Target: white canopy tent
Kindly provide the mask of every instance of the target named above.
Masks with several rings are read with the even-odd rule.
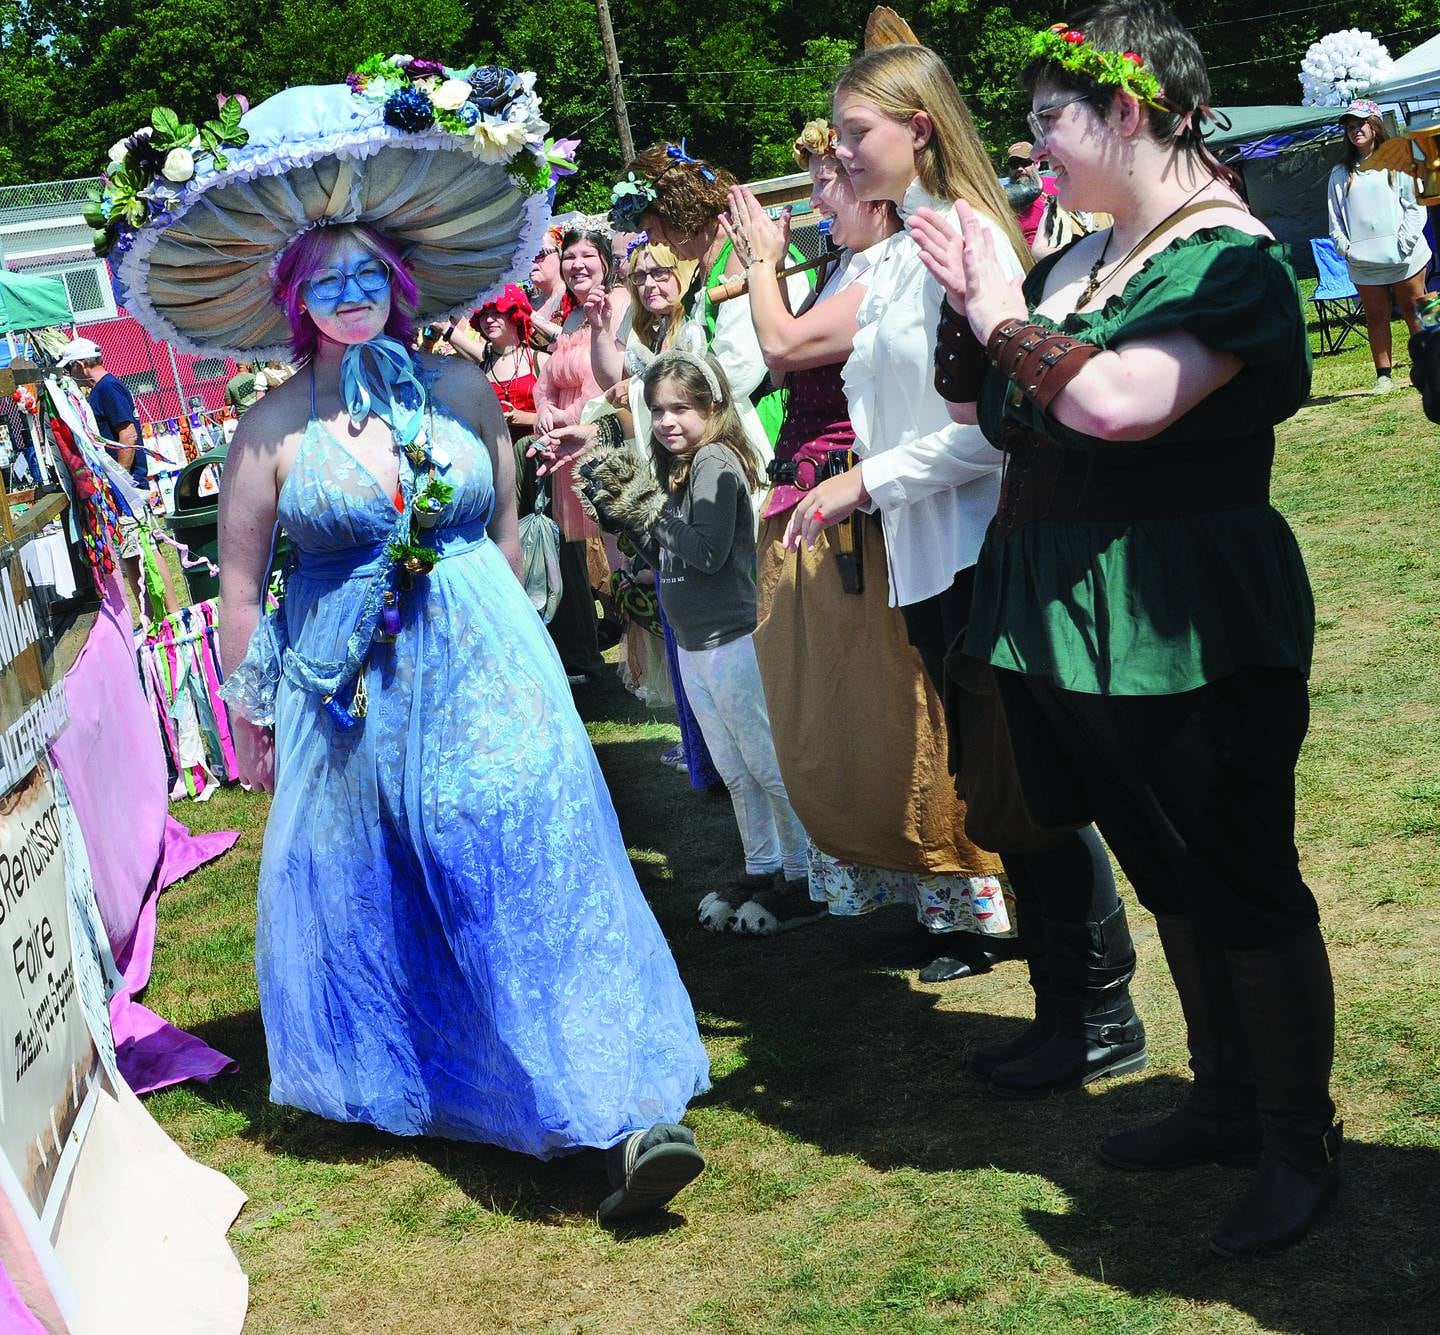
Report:
[[[1410,103],[1440,98],[1440,35],[1436,35],[1408,52],[1393,63],[1383,80],[1367,89],[1363,95],[1380,103]]]

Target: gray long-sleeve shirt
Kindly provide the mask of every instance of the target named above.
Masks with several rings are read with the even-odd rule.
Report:
[[[693,460],[686,486],[668,498],[660,520],[648,535],[632,535],[641,554],[658,572],[661,600],[679,645],[690,652],[715,648],[756,630],[755,530],[749,486],[734,454],[726,446],[714,444],[703,447]]]

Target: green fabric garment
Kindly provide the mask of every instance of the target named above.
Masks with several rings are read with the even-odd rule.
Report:
[[[256,375],[252,372],[238,372],[228,381],[224,395],[226,403],[237,410],[237,417],[242,415],[257,402]]]
[[[1286,521],[1266,503],[1172,518],[1058,519],[1066,498],[1057,498],[1049,516],[1005,533],[993,526],[980,553],[966,652],[1000,667],[1046,677],[1062,688],[1087,693],[1125,696],[1184,692],[1251,666],[1310,671],[1315,613],[1303,560]],[[1235,439],[1269,440],[1274,426],[1294,414],[1310,394],[1310,350],[1298,290],[1281,243],[1219,226],[1179,239],[1152,257],[1102,309],[1042,323],[1108,348],[1179,329],[1241,360],[1242,371],[1176,422],[1149,439],[1120,447],[1071,430],[1040,411],[997,372],[988,372],[981,390],[980,423],[991,441],[1003,442],[1007,425],[1017,423],[1061,448],[1086,451],[1099,468],[1120,460],[1157,499],[1166,497],[1178,460],[1204,465],[1213,442],[1217,470],[1234,469],[1223,447]],[[1027,301],[1037,302],[1057,255],[1039,263],[1025,282]],[[1227,472],[1208,480],[1223,493]]]
[[[752,404],[772,446],[776,443],[783,420],[785,409],[783,390],[772,389],[767,393],[752,397]],[[733,250],[733,244],[727,240],[722,247],[705,280],[704,292],[723,281],[727,265]],[[713,342],[716,330],[716,306],[705,300],[704,313],[707,344]],[[787,257],[791,265],[805,263],[806,256],[793,245],[788,248]],[[804,275],[810,287],[814,287],[815,275],[813,270]],[[697,299],[704,300],[703,290],[697,294]],[[769,383],[768,379],[761,385],[762,390]]]

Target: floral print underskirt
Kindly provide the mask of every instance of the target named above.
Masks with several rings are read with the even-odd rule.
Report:
[[[837,916],[860,916],[890,904],[912,904],[919,924],[935,934],[965,931],[992,937],[1015,937],[1013,895],[1006,881],[996,876],[891,871],[832,858],[812,842],[809,847],[810,899],[826,905],[830,913]]]

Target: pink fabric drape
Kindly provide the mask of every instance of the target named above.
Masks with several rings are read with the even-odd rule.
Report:
[[[86,841],[100,913],[117,963],[128,986],[111,1000],[111,1015],[120,1070],[137,1094],[190,1078],[205,1080],[236,1067],[228,1058],[139,1005],[134,998],[147,984],[154,950],[157,895],[172,883],[227,850],[239,836],[233,832],[192,835],[169,815],[166,768],[160,735],[138,676],[129,611],[117,577],[111,575],[97,622],[63,684],[71,722],[51,748],[51,757],[64,777]]]

